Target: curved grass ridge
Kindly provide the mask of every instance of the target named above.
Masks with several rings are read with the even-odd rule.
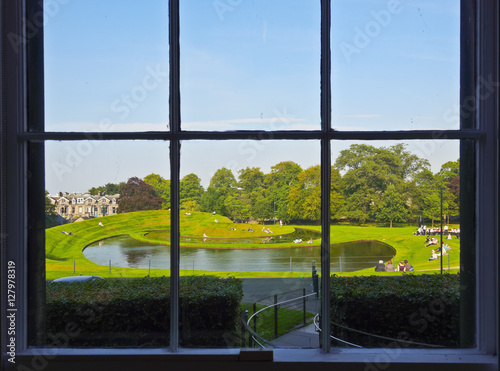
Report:
[[[153,242],[144,237],[145,233],[157,230],[168,230],[170,226],[170,210],[153,210],[113,215],[54,227],[46,230],[46,270],[48,279],[77,274],[90,275],[98,275],[104,277],[143,277],[147,275],[156,276],[171,275],[168,269],[153,269],[155,270],[112,267],[111,274],[108,266],[102,266],[87,260],[83,254],[84,248],[93,242],[121,235],[129,235],[133,238],[147,242]],[[394,247],[397,252],[396,261],[407,259],[415,268],[415,274],[437,271],[440,267],[440,260],[428,261],[432,247],[425,247],[425,237],[412,235],[417,227],[397,227],[393,228],[372,226],[332,225],[331,232],[331,244],[365,239],[382,241]],[[217,216],[219,223],[215,223],[215,217],[208,213],[194,212],[189,215],[180,214],[180,232],[182,236],[203,236],[203,232],[210,237],[270,237],[259,230],[259,225],[239,224],[232,223],[228,218]],[[302,277],[305,273],[274,272],[209,272],[210,275],[244,277]],[[450,267],[459,267],[460,239],[444,240],[452,249],[450,253]],[[280,234],[293,233],[295,226],[269,226],[275,235],[279,229]],[[230,248],[269,248],[269,244],[264,247],[260,244],[235,244]],[[361,271],[341,274],[345,276],[375,274],[374,269],[366,269]],[[181,270],[181,275],[193,275],[193,270]],[[388,275],[403,274],[398,272],[383,272],[376,275]],[[447,270],[448,261],[446,256],[442,266]],[[310,229],[320,230],[320,226],[306,226]],[[291,244],[276,244],[282,247],[289,247]],[[245,231],[251,226],[256,232]],[[194,274],[207,274],[204,270]],[[230,231],[232,225],[237,231]],[[314,240],[316,245],[321,240]],[[72,234],[67,236],[63,231]],[[103,223],[103,227],[99,226],[99,222]],[[76,273],[72,273],[76,265]],[[300,245],[293,245],[294,249]]]

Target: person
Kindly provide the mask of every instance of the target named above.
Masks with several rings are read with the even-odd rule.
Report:
[[[426,244],[430,242],[430,237],[428,236],[426,236],[426,241],[425,239]]]
[[[437,254],[434,250],[432,250],[431,254],[431,258],[430,256],[429,261],[436,260],[440,259],[439,258]]]
[[[386,271],[386,270],[383,260],[379,260],[378,264],[375,268],[375,271],[378,272],[382,272]]]
[[[215,223],[219,223],[218,219],[215,219]]]
[[[269,226],[266,231],[266,233],[274,233],[270,230]]]
[[[204,238],[209,238],[209,236],[207,236],[204,232],[203,235]]]
[[[432,237],[429,243],[425,245],[426,247],[432,245],[437,245],[438,243],[438,242],[437,238],[433,237]]]
[[[231,228],[229,229],[233,231],[237,229],[233,227],[230,227]]]
[[[394,267],[394,263],[393,265],[392,260],[389,260],[389,261],[386,266],[385,269],[385,271],[390,272],[394,272],[395,268]]]
[[[450,239],[448,240],[452,239],[451,234],[452,233],[448,233],[447,239]]]
[[[398,267],[398,271],[404,271],[404,267],[405,267],[403,262],[401,261],[400,260]]]
[[[312,244],[313,242],[312,236],[307,242],[307,243]]]
[[[411,264],[409,264],[407,260],[404,260],[404,271],[413,271],[413,268]]]
[[[255,232],[252,228],[248,228],[248,231],[253,232]]]
[[[280,222],[280,227],[284,226],[283,225],[283,223],[281,219],[280,221],[279,224]]]
[[[215,210],[212,214],[212,216],[216,215],[216,214]]]
[[[104,227],[103,223],[100,221],[98,224],[99,226]]]

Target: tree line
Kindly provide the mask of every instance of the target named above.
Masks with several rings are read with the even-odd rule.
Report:
[[[417,221],[420,216],[432,221],[439,220],[442,194],[443,212],[447,216],[459,214],[459,160],[445,163],[437,173],[432,173],[429,161],[407,151],[406,145],[402,144],[379,148],[364,144],[354,144],[341,152],[331,168],[331,220],[348,220],[362,223],[372,221],[397,222]],[[215,171],[206,190],[201,184],[201,179],[194,173],[186,175],[180,182],[180,207],[188,212],[194,211],[215,212],[237,221],[278,219],[287,222],[319,223],[321,210],[321,169],[319,164],[304,169],[298,164],[291,161],[284,161],[273,166],[267,174],[258,167],[248,167],[238,171],[236,175],[229,169],[223,167]],[[170,181],[157,174],[151,174],[143,178],[130,178],[127,183],[112,184],[90,189],[89,193],[105,192],[109,194],[120,193],[119,212],[170,208]]]

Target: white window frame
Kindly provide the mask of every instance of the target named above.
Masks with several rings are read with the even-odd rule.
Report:
[[[17,273],[16,302],[16,365],[9,363],[6,351],[9,340],[5,331],[7,325],[6,286],[2,284],[1,320],[2,324],[1,342],[2,366],[5,370],[17,370],[21,364],[28,370],[61,370],[76,369],[108,370],[110,366],[121,370],[182,368],[186,370],[201,368],[275,369],[302,370],[307,366],[327,370],[421,370],[498,370],[498,120],[499,116],[498,101],[498,25],[499,2],[488,0],[463,0],[462,11],[471,16],[469,25],[462,23],[462,32],[469,27],[470,74],[463,75],[462,88],[469,87],[476,106],[471,127],[453,131],[366,132],[335,132],[330,129],[330,92],[329,86],[330,54],[329,38],[330,26],[330,5],[328,0],[321,0],[322,18],[322,130],[301,134],[305,139],[320,139],[322,147],[321,158],[323,195],[329,196],[330,142],[335,139],[430,139],[441,138],[471,140],[476,144],[472,146],[476,176],[475,189],[476,224],[475,245],[477,249],[475,255],[475,311],[476,347],[463,349],[330,349],[328,340],[322,349],[295,350],[274,349],[272,362],[252,362],[253,353],[232,349],[178,349],[178,331],[172,330],[170,349],[51,349],[28,346],[28,337],[37,318],[27,290],[34,290],[45,282],[29,272],[40,261],[39,250],[35,249],[36,237],[26,231],[38,221],[29,220],[27,209],[36,212],[38,206],[29,204],[28,180],[36,183],[40,189],[39,199],[43,200],[43,174],[36,174],[36,169],[43,168],[43,158],[30,158],[31,149],[47,139],[79,140],[83,137],[77,133],[44,133],[40,114],[43,110],[43,101],[33,101],[34,76],[43,76],[43,51],[40,18],[39,0],[6,0],[1,3],[0,16],[2,21],[1,38],[2,45],[1,108],[2,151],[1,156],[1,276],[4,283],[8,261],[15,261]],[[270,136],[255,131],[224,133],[182,132],[180,125],[179,69],[179,0],[170,0],[170,133],[143,134],[99,133],[99,139],[114,140],[137,138],[171,140],[172,231],[179,231],[179,190],[180,140],[201,139],[242,139]],[[480,76],[496,84],[487,97],[475,88],[476,84],[463,82],[469,78],[474,82]],[[172,301],[178,303],[178,264],[172,266]],[[329,245],[329,220],[323,217],[322,227],[325,246]],[[297,133],[275,132],[273,139],[298,139]],[[322,287],[329,286],[329,264],[323,264]],[[172,307],[172,324],[178,324],[178,307]],[[322,215],[328,215],[329,200],[322,200]],[[329,311],[329,301],[326,295],[322,301],[323,314]],[[172,248],[172,261],[179,261],[178,249]],[[172,233],[172,246],[178,246],[178,233]],[[324,247],[322,261],[328,256],[328,249]],[[31,22],[36,28],[23,28]],[[35,164],[33,172],[29,164]],[[24,22],[27,13],[29,22]],[[239,360],[244,355],[247,360]]]

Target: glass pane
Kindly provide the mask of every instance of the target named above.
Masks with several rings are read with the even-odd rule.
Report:
[[[332,128],[339,130],[401,130],[424,129],[459,129],[459,104],[460,20],[460,0],[448,0],[436,2],[420,1],[405,2],[376,0],[372,1],[332,1],[331,49],[332,53]]]
[[[204,321],[183,322],[194,303],[181,300],[181,344],[187,347],[259,347],[259,345],[299,348],[314,348],[319,346],[319,336],[312,324],[319,307],[319,301],[313,290],[312,269],[315,261],[320,262],[320,245],[321,241],[320,212],[321,194],[319,156],[320,149],[319,142],[303,141],[242,141],[218,142],[191,141],[182,144],[180,193],[181,211],[181,251],[180,266],[182,274],[193,280],[207,280],[211,275],[217,283],[217,290],[197,296],[205,310]]]
[[[47,330],[47,345],[66,347],[159,347],[168,345],[169,335],[170,298],[169,293],[170,260],[169,247],[163,244],[149,244],[144,237],[150,230],[170,230],[170,190],[168,158],[168,143],[137,141],[76,141],[72,142],[47,142],[45,146],[46,222]],[[64,334],[64,341],[53,334]]]
[[[45,1],[44,51],[45,59],[45,126],[47,131],[92,131],[97,132],[120,131],[159,131],[168,129],[168,87],[169,83],[168,50],[168,0],[135,1],[110,0],[106,1],[90,0],[74,0],[54,7],[54,1]]]
[[[362,142],[332,142],[332,214],[331,241],[332,270],[336,276],[332,277],[332,307],[331,314],[332,346],[393,347],[460,347],[461,268],[460,209],[460,157],[458,141],[412,141],[402,142],[384,141]],[[368,317],[361,313],[371,313]]]
[[[182,129],[187,130],[215,130],[219,131],[247,129],[274,130],[319,130],[320,32],[320,2],[309,0],[291,0],[221,1],[188,0],[181,2],[180,34],[181,38],[181,63]]]

